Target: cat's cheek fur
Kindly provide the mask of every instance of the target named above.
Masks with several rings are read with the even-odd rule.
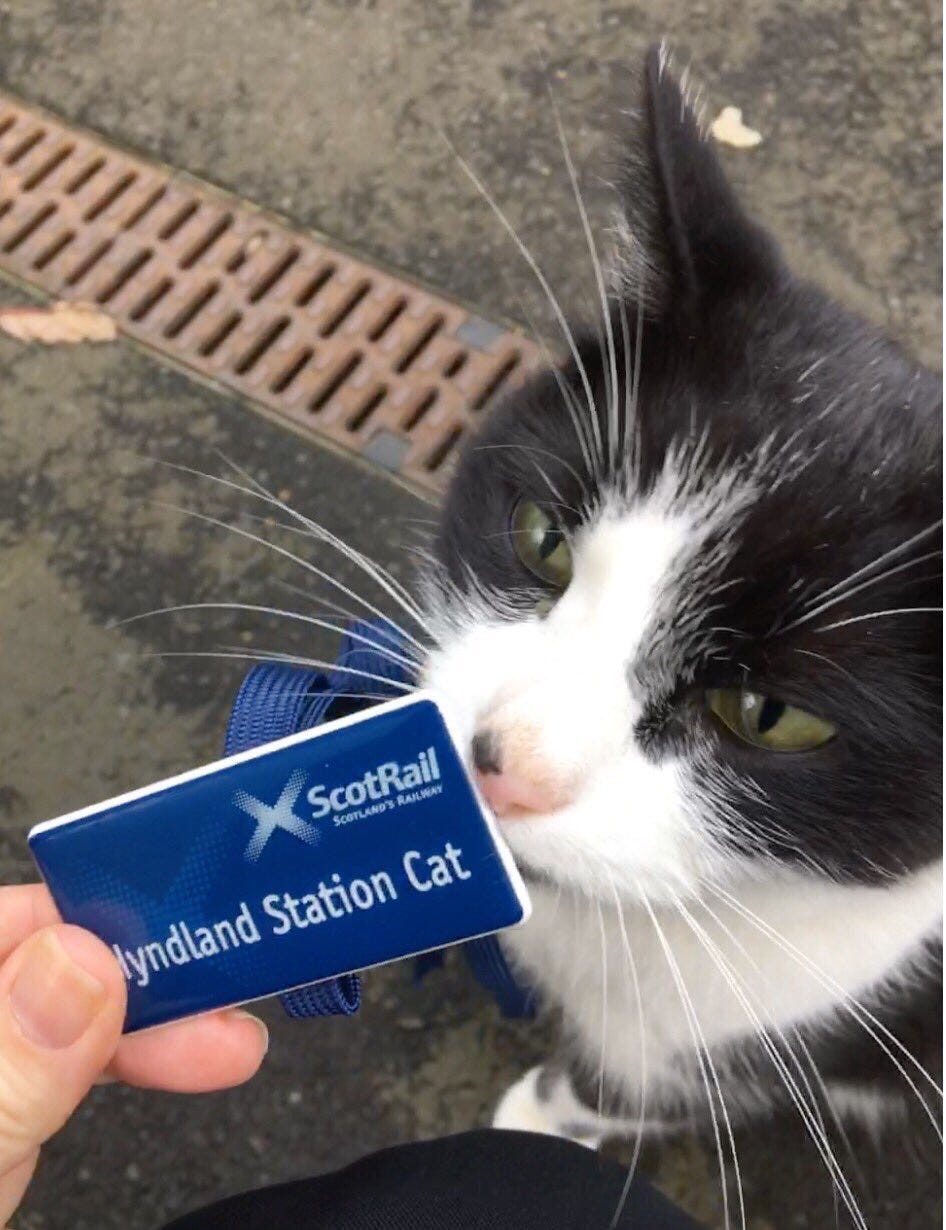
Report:
[[[701,803],[691,768],[681,759],[650,760],[629,735],[635,715],[619,659],[594,669],[586,635],[575,646],[574,661],[569,656],[569,638],[539,620],[527,619],[517,623],[480,624],[454,633],[428,663],[423,681],[446,700],[461,747],[469,750],[474,732],[485,715],[504,714],[511,730],[531,729],[538,744],[537,751],[549,772],[575,784],[574,799],[553,813],[504,821],[501,828],[513,851],[527,869],[560,884],[568,884],[603,901],[613,901],[616,894],[660,900],[697,891],[699,878],[717,864],[723,849],[713,841],[710,815]]]
[[[514,854],[534,873],[542,874],[555,883],[568,885],[601,902],[613,902],[616,894],[624,898],[669,901],[678,896],[689,897],[698,891],[700,878],[712,861],[712,847],[687,806],[684,791],[685,775],[674,761],[653,765],[632,748],[622,759],[600,770],[576,802],[552,815],[506,821],[501,827]]]

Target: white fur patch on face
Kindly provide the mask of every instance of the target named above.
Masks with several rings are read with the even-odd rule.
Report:
[[[503,764],[548,788],[560,802],[552,812],[506,821],[503,830],[515,854],[552,878],[610,898],[612,882],[624,893],[642,891],[658,898],[669,884],[675,892],[689,892],[708,852],[709,835],[701,829],[683,795],[686,780],[672,761],[654,763],[636,744],[632,734],[646,698],[639,695],[629,666],[651,633],[655,613],[672,609],[674,578],[680,576],[680,562],[703,536],[686,509],[656,495],[625,508],[609,504],[574,536],[572,583],[546,618],[484,620],[480,610],[445,635],[442,647],[430,657],[424,682],[446,697],[468,747],[475,732],[487,728],[501,745]]]

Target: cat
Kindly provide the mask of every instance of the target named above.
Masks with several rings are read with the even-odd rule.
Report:
[[[566,335],[566,361],[538,371],[494,408],[458,459],[423,582],[424,610],[436,637],[422,680],[449,700],[475,775],[531,888],[533,917],[500,941],[513,970],[562,1018],[563,1051],[513,1085],[498,1104],[494,1124],[568,1135],[585,1142],[710,1125],[723,1148],[733,1124],[792,1107],[819,1140],[823,1100],[837,1116],[874,1120],[905,1097],[918,1098],[935,1121],[937,1088],[927,1070],[940,1036],[942,873],[941,830],[941,399],[939,379],[884,336],[788,270],[772,237],[746,214],[662,48],[646,55],[636,129],[626,153],[615,256],[598,323]]]

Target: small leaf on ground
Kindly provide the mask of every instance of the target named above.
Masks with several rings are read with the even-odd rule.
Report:
[[[714,138],[721,143],[737,148],[753,148],[762,142],[762,134],[743,123],[741,108],[733,106],[725,106],[709,128]]]
[[[0,308],[0,331],[22,342],[37,342],[48,345],[114,341],[117,336],[117,328],[113,319],[91,304],[79,302],[58,302],[48,307],[18,307]]]

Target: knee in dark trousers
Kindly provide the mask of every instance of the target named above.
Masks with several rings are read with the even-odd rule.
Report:
[[[165,1230],[600,1230],[700,1230],[697,1224],[642,1179],[636,1179],[625,1192],[627,1173],[624,1167],[572,1142],[554,1137],[519,1132],[482,1130],[387,1149],[361,1159],[336,1172],[236,1196],[177,1220]]]

